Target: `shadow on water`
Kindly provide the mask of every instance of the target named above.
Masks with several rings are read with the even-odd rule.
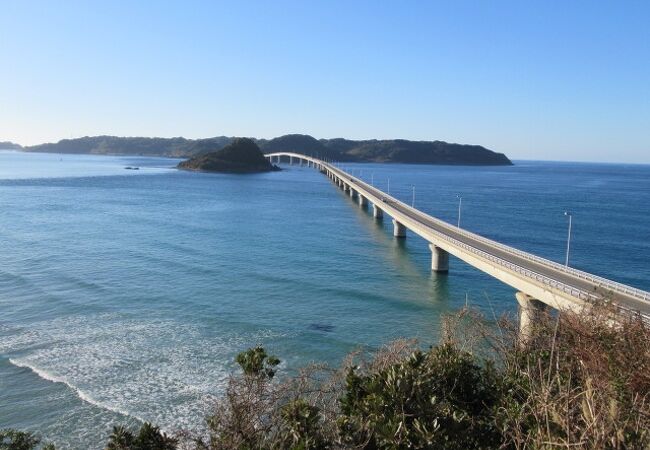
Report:
[[[442,301],[446,301],[449,297],[448,274],[444,273],[436,273],[429,270],[429,266],[422,267],[414,263],[413,259],[414,239],[418,246],[427,244],[425,240],[408,230],[406,239],[392,237],[391,218],[387,214],[380,220],[375,219],[372,215],[371,201],[365,206],[359,206],[357,197],[352,198],[345,192],[335,185],[341,196],[348,200],[347,205],[354,211],[356,220],[368,233],[374,242],[383,248],[382,256],[390,266],[399,271],[399,275],[409,279],[408,287],[413,293],[412,298],[420,297],[423,290],[428,293],[427,297],[433,302],[438,304]]]

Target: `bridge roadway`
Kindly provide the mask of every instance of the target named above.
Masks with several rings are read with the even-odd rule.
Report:
[[[586,305],[610,300],[622,313],[640,313],[645,320],[650,320],[650,293],[554,262],[483,237],[426,214],[408,205],[344,171],[332,164],[313,157],[291,152],[278,152],[265,155],[268,159],[288,157],[292,163],[294,158],[303,161],[320,170],[352,196],[357,196],[360,205],[365,205],[368,201],[372,203],[376,218],[386,213],[393,218],[394,236],[405,237],[405,227],[430,243],[433,271],[446,272],[448,267],[448,253],[455,256],[518,290],[517,298],[524,313],[528,311],[531,315],[544,304],[557,309],[568,309],[579,311]]]

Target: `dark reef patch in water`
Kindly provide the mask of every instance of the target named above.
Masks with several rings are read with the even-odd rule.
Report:
[[[309,329],[312,330],[320,331],[329,333],[333,331],[335,326],[331,325],[318,323],[313,323],[309,325]]]

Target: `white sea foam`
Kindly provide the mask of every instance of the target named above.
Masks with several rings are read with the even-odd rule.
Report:
[[[94,406],[111,411],[112,412],[133,418],[143,423],[145,420],[119,408],[112,407],[112,406],[103,404],[97,401],[83,391],[79,389],[62,377],[54,375],[27,362],[17,359],[9,358],[10,363],[17,367],[29,369],[41,378],[48,381],[65,384],[69,388],[82,400]]]
[[[30,325],[29,328],[14,329],[4,341],[2,352],[8,355],[12,364],[30,369],[43,379],[66,385],[82,400],[97,407],[142,421],[152,421],[166,430],[185,429],[200,430],[204,425],[204,418],[224,389],[235,353],[244,346],[281,336],[268,330],[257,330],[244,333],[224,330],[218,334],[191,324],[178,322],[170,319],[137,319],[118,313],[104,313],[90,316],[73,316]]]

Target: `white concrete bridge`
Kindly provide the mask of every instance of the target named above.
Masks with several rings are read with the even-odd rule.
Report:
[[[432,271],[447,272],[449,268],[449,253],[514,288],[518,291],[516,297],[520,306],[521,325],[523,333],[538,311],[547,305],[556,309],[580,311],[584,306],[607,301],[612,303],[623,313],[640,313],[646,320],[650,320],[650,293],[554,262],[483,237],[428,215],[408,205],[325,161],[298,153],[278,152],[264,155],[272,162],[280,162],[281,157],[288,158],[291,165],[295,162],[317,168],[364,207],[371,203],[374,217],[380,219],[386,214],[392,218],[393,234],[396,238],[405,238],[407,229],[428,241],[432,254]]]

